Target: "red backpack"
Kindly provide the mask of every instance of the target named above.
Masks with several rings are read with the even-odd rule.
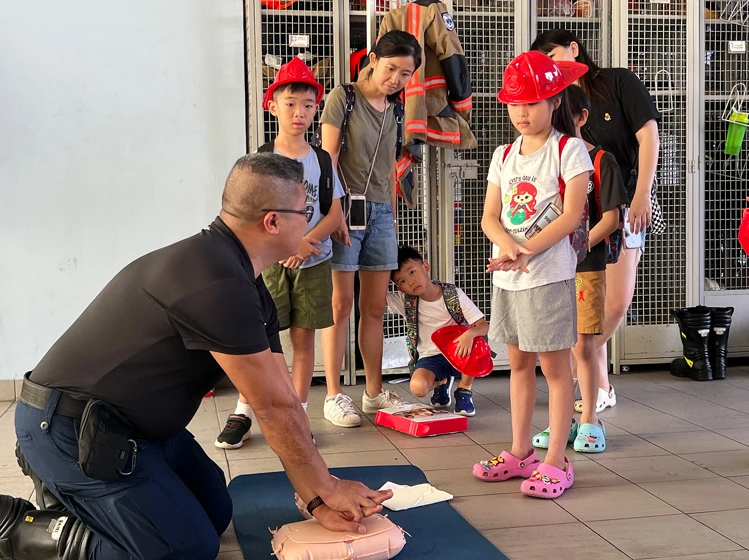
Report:
[[[569,235],[569,239],[576,254],[578,264],[582,262],[586,257],[589,249],[589,209],[586,195],[586,200],[583,214],[580,225]],[[566,184],[561,175],[561,159],[563,150],[570,137],[566,135],[562,135],[559,142],[560,174],[558,178],[559,189],[562,200],[562,204],[564,204],[564,196],[566,188]],[[512,148],[513,144],[509,144],[505,149],[502,161],[504,163]]]
[[[619,221],[617,229],[606,237],[605,240],[607,251],[607,264],[612,264],[617,262],[622,249],[624,234],[624,206],[619,206]],[[599,220],[603,218],[603,213],[601,203],[601,162],[603,157],[606,152],[601,149],[596,155],[594,162],[594,169],[592,177],[594,188],[595,198],[598,210]]]

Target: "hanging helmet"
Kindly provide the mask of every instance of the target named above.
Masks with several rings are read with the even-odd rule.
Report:
[[[450,364],[460,373],[474,377],[483,377],[489,375],[493,370],[493,362],[489,345],[482,337],[474,337],[471,353],[465,357],[461,357],[456,354],[457,344],[453,341],[467,331],[467,327],[458,325],[452,325],[438,329],[432,334],[431,339]]]
[[[503,86],[497,97],[501,103],[526,104],[533,103],[553,97],[575,82],[588,71],[588,67],[582,63],[572,62],[556,62],[546,55],[537,51],[529,51],[521,54],[513,59],[505,70],[503,78]]]
[[[274,81],[266,91],[263,101],[263,109],[269,109],[268,103],[273,99],[273,94],[276,89],[281,86],[293,83],[301,83],[308,84],[315,87],[318,93],[316,102],[319,104],[324,95],[324,88],[316,79],[309,67],[298,57],[294,57],[291,61],[281,67],[275,77]]]
[[[281,10],[285,9],[294,4],[297,0],[261,0],[261,4],[265,7],[269,9],[274,9]]]

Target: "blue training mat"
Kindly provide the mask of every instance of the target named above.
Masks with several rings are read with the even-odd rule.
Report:
[[[396,558],[400,560],[427,559],[432,560],[455,560],[465,558],[480,558],[484,560],[508,560],[505,556],[446,502],[393,513],[385,507],[382,513],[410,534],[406,536],[407,544]],[[233,479],[228,487],[234,506],[234,525],[245,560],[272,559],[271,536],[268,528],[276,529],[287,523],[303,520],[294,503],[294,491],[284,472],[276,472],[250,475],[242,475]],[[340,478],[360,481],[374,489],[380,488],[386,481],[407,485],[414,485],[428,482],[422,470],[412,466],[381,466],[377,467],[352,467],[331,469],[331,473]]]

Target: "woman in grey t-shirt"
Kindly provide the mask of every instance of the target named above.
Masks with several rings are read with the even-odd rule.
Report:
[[[346,91],[340,86],[329,93],[322,117],[323,148],[330,153],[344,188],[352,195],[366,197],[366,230],[349,230],[347,218],[337,232],[333,233],[333,300],[334,326],[323,331],[323,351],[328,391],[324,407],[324,417],[337,426],[348,427],[360,426],[361,421],[350,398],[340,391],[340,376],[354,294],[354,274],[359,271],[360,288],[359,307],[361,314],[358,340],[365,368],[366,388],[362,398],[362,410],[367,413],[403,404],[397,393],[382,390],[383,317],[391,271],[397,269],[397,259],[395,165],[397,130],[393,103],[421,63],[422,51],[415,37],[403,31],[392,31],[382,36],[369,56],[369,65],[361,73],[354,87],[355,101],[346,129],[346,151],[341,153],[342,125],[346,109]],[[344,208],[344,215],[348,218],[348,209]]]

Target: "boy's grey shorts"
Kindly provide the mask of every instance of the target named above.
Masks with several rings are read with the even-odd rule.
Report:
[[[572,348],[577,342],[577,316],[574,279],[571,279],[521,291],[511,291],[493,287],[490,324],[488,338],[501,343],[516,345],[524,352],[549,352]]]

